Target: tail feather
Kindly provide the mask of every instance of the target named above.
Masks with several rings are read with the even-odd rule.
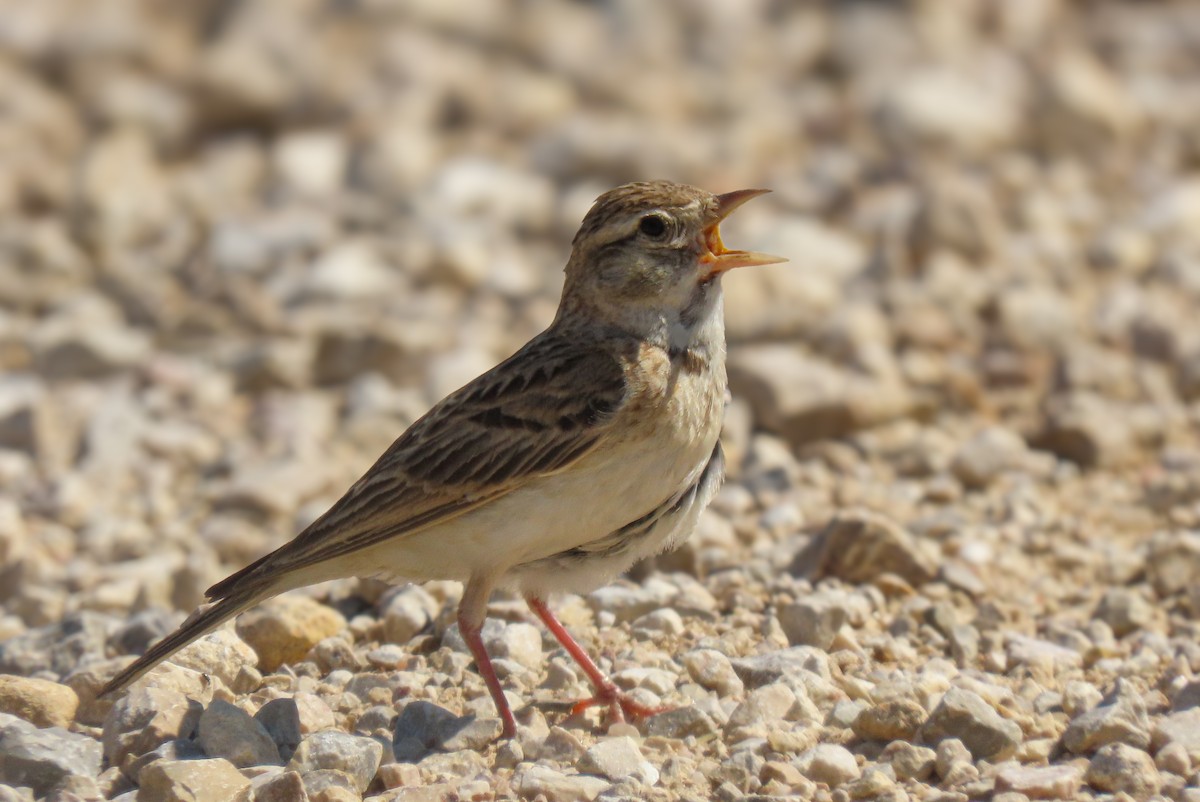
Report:
[[[235,592],[193,616],[178,629],[154,645],[133,663],[118,674],[103,687],[97,696],[102,697],[125,688],[175,653],[246,609],[278,592],[273,586],[260,586]]]

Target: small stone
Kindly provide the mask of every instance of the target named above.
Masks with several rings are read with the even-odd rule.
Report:
[[[30,787],[40,798],[67,778],[77,775],[94,778],[99,774],[101,762],[101,745],[92,738],[70,732],[58,727],[39,729],[21,719],[5,714],[0,714],[0,784]]]
[[[635,741],[627,736],[603,739],[589,748],[575,764],[576,770],[582,773],[599,775],[614,781],[629,779],[648,785],[653,785],[659,780],[659,772],[651,763],[644,758]]]
[[[547,767],[534,764],[530,766],[515,779],[514,784],[519,795],[526,799],[532,799],[540,794],[549,802],[591,802],[612,784],[600,778],[586,775],[566,775]]]
[[[844,594],[818,594],[781,607],[778,612],[779,622],[791,645],[810,645],[822,650],[829,650],[838,632],[848,619],[848,613]]]
[[[239,707],[220,700],[213,700],[200,718],[198,728],[199,742],[209,756],[225,758],[239,768],[250,766],[277,765],[282,763],[278,748],[264,726]]]
[[[209,634],[185,647],[170,658],[172,663],[189,668],[201,673],[216,676],[228,686],[232,687],[236,680],[238,674],[243,667],[257,667],[258,658],[254,650],[229,629],[221,629]]]
[[[1045,666],[1053,673],[1060,673],[1082,666],[1083,659],[1080,653],[1068,648],[1046,640],[1018,635],[1009,636],[1006,646],[1006,653],[1010,665]]]
[[[540,667],[542,663],[542,644],[541,633],[535,625],[524,623],[508,623],[485,641],[485,646],[493,659],[505,659],[512,660],[525,667],[532,669]]]
[[[65,685],[41,679],[4,675],[0,675],[0,713],[7,713],[23,719],[40,728],[49,727],[67,727],[72,723],[79,705],[79,698],[73,689]]]
[[[333,728],[337,723],[334,714],[329,705],[320,697],[312,693],[300,692],[293,696],[300,722],[300,732],[305,735]]]
[[[179,691],[152,686],[135,688],[113,705],[105,719],[103,727],[104,756],[110,765],[122,765],[127,757],[141,755],[170,740],[191,738],[196,729],[203,710],[200,702],[189,698]]]
[[[1062,741],[1065,748],[1076,754],[1091,753],[1108,744],[1123,743],[1144,751],[1151,743],[1149,718],[1145,703],[1136,691],[1118,682],[1118,689],[1115,695],[1104,704],[1095,707],[1079,715],[1072,720],[1063,734]]]
[[[245,777],[227,760],[215,758],[192,760],[159,760],[147,766],[139,776],[140,787],[139,798],[146,798],[168,802],[226,802],[237,798],[240,793],[250,785],[250,780]]]
[[[1028,450],[1025,442],[1018,434],[1007,428],[993,426],[984,429],[976,434],[961,447],[951,462],[951,471],[965,486],[976,489],[985,487],[1003,473],[1020,467],[1025,460]]]
[[[276,747],[281,761],[290,760],[301,740],[303,731],[301,725],[300,713],[296,700],[287,698],[272,699],[262,706],[254,716],[254,720],[260,724]]]
[[[731,665],[748,688],[754,688],[782,680],[802,679],[807,673],[828,681],[831,676],[829,656],[819,649],[807,646],[798,646],[744,658],[731,659]]]
[[[947,691],[922,728],[922,740],[935,745],[945,739],[957,739],[963,743],[975,759],[985,759],[993,762],[1003,760],[1013,755],[1023,739],[1021,728],[1014,722],[1002,717],[976,693],[960,688],[952,688]]]
[[[391,644],[402,644],[406,643],[429,626],[440,611],[442,605],[420,585],[407,585],[385,598],[381,605],[381,613],[384,629],[384,636]]]
[[[865,740],[886,741],[911,740],[927,718],[926,710],[914,701],[903,699],[896,699],[869,706],[861,711],[854,720],[852,727],[856,735]]]
[[[1103,701],[1103,695],[1092,683],[1076,680],[1067,683],[1062,694],[1062,705],[1065,712],[1072,718],[1094,708]]]
[[[1195,578],[1200,575],[1200,531],[1158,533],[1151,538],[1147,558],[1147,572],[1157,594],[1163,597],[1175,595],[1195,586]]]
[[[834,576],[851,583],[863,583],[875,581],[884,574],[895,574],[916,587],[936,577],[937,564],[931,553],[912,534],[881,514],[868,511],[857,511],[838,515],[795,557],[790,570],[800,576],[811,578]]]
[[[880,758],[891,764],[896,774],[898,780],[909,780],[924,781],[932,774],[936,763],[936,753],[933,749],[915,745],[905,741],[895,741],[886,746]]]
[[[1092,394],[1082,392],[1069,395],[1053,397],[1046,405],[1045,419],[1041,431],[1031,440],[1034,446],[1086,467],[1110,467],[1124,464],[1136,454],[1137,444],[1134,431],[1122,408],[1111,401]]]
[[[1154,607],[1142,596],[1130,588],[1111,588],[1103,596],[1096,612],[1097,617],[1109,624],[1115,636],[1119,638],[1141,629],[1149,627],[1154,619]]]
[[[786,717],[797,699],[795,692],[784,682],[777,682],[751,690],[730,715],[727,728],[758,728],[780,721]]]
[[[1161,749],[1171,744],[1183,748],[1194,766],[1200,767],[1200,707],[1194,707],[1189,709],[1173,713],[1158,721],[1153,732],[1152,743],[1155,749]]]
[[[844,747],[834,744],[819,744],[796,757],[792,764],[807,778],[818,783],[824,783],[833,788],[856,779],[860,776],[860,769],[852,753]]]
[[[319,770],[333,770],[343,772],[352,778],[359,793],[364,792],[377,772],[383,757],[383,746],[373,738],[351,735],[334,731],[327,731],[311,734],[301,742],[288,764],[288,770],[296,771],[303,775],[307,772]]]
[[[536,754],[538,760],[550,760],[563,764],[575,764],[586,749],[578,737],[570,731],[558,726],[550,727],[549,732],[539,745]]]
[[[499,737],[503,724],[497,718],[478,718],[473,715],[459,716],[447,709],[426,701],[418,700],[407,703],[400,712],[393,734],[394,753],[397,760],[414,761],[421,758],[428,750],[457,751],[467,749],[482,749]]]
[[[972,760],[972,755],[965,745],[959,740],[955,738],[948,738],[938,743],[936,749],[935,771],[942,780],[944,785],[952,787],[975,781],[979,778],[979,772]]]
[[[634,620],[631,627],[633,633],[637,636],[647,640],[669,636],[683,634],[685,626],[682,616],[672,608],[666,608],[645,614]]]
[[[650,717],[644,724],[647,735],[681,739],[691,736],[699,738],[717,732],[719,728],[710,716],[695,706],[687,705]]]
[[[1008,765],[996,773],[996,788],[998,792],[1010,791],[1020,793],[1031,799],[1075,799],[1083,778],[1081,770],[1073,765],[1032,766],[1016,765]]]
[[[1180,777],[1185,777],[1189,776],[1193,762],[1189,755],[1188,750],[1184,744],[1173,740],[1158,748],[1155,754],[1155,765],[1160,771],[1174,774]]]
[[[300,775],[310,802],[361,802],[362,792],[358,789],[356,779],[343,771],[332,769],[313,769]]]
[[[308,802],[309,798],[300,774],[294,771],[285,771],[271,775],[265,775],[252,781],[253,787],[253,802]]]
[[[302,661],[313,646],[325,638],[341,632],[346,627],[346,621],[338,612],[305,596],[290,595],[279,597],[247,612],[237,621],[237,633],[258,654],[259,666],[264,672],[274,672],[280,665]]]
[[[1110,743],[1098,749],[1089,764],[1086,774],[1087,783],[1096,790],[1110,792],[1123,792],[1138,800],[1145,800],[1158,793],[1161,783],[1158,771],[1152,758],[1143,750],[1124,743]]]
[[[663,583],[654,585],[630,586],[619,584],[608,585],[595,590],[587,596],[588,603],[596,614],[604,612],[611,613],[617,623],[630,621],[665,606],[678,591],[674,588]]]
[[[61,621],[34,629],[0,642],[0,672],[24,676],[48,670],[62,676],[75,669],[85,656],[104,656],[112,619],[96,612],[82,611],[67,616]]]
[[[753,409],[755,420],[766,429],[777,433],[795,447],[825,438],[835,437],[903,416],[912,408],[912,398],[903,384],[847,369],[839,364],[788,345],[772,343],[757,343],[738,346],[729,352],[729,383],[734,396],[746,400]]]
[[[735,671],[727,656],[715,649],[697,649],[683,655],[682,661],[693,681],[707,689],[715,691],[723,697],[740,695],[744,689],[744,684]]]

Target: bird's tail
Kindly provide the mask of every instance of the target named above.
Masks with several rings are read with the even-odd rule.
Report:
[[[215,629],[224,622],[257,603],[281,591],[275,584],[267,585],[259,584],[235,591],[192,616],[177,630],[154,645],[133,663],[119,673],[103,687],[99,693],[101,697],[123,689],[151,670],[161,662],[192,642]]]

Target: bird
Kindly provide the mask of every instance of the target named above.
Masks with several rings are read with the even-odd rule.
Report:
[[[515,737],[518,726],[481,636],[489,599],[495,589],[515,590],[579,665],[595,692],[572,707],[573,713],[601,704],[614,722],[643,719],[658,712],[619,690],[559,621],[546,602],[554,592],[584,593],[607,583],[641,559],[675,548],[686,539],[725,478],[720,440],[727,390],[722,278],[729,269],[787,261],[777,256],[725,247],[718,226],[738,207],[769,190],[749,189],[718,194],[662,179],[625,184],[602,194],[587,212],[571,244],[559,307],[551,325],[506,360],[443,399],[408,428],[332,507],[289,542],[212,586],[205,595],[210,602],[109,681],[100,696],[120,691],[185,646],[247,609],[280,593],[340,577],[378,578],[394,583],[457,579],[464,587],[457,613],[458,628],[495,704],[505,738]]]

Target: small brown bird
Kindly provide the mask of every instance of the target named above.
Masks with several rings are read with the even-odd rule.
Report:
[[[726,389],[722,274],[731,268],[782,262],[783,258],[725,248],[717,227],[733,210],[767,190],[745,190],[716,195],[681,184],[659,181],[624,185],[602,195],[586,216],[574,240],[559,308],[553,323],[510,358],[443,400],[401,435],[333,507],[290,542],[211,587],[206,594],[213,602],[115,677],[101,693],[119,690],[189,643],[245,609],[282,592],[338,577],[378,577],[393,581],[460,580],[465,586],[457,623],[502,718],[504,737],[515,736],[516,724],[480,635],[489,597],[496,586],[516,589],[595,685],[595,695],[574,708],[604,703],[616,721],[655,714],[622,694],[564,628],[545,601],[555,591],[585,592],[605,583],[641,559],[674,547],[689,535],[723,479],[723,458],[719,441]]]

